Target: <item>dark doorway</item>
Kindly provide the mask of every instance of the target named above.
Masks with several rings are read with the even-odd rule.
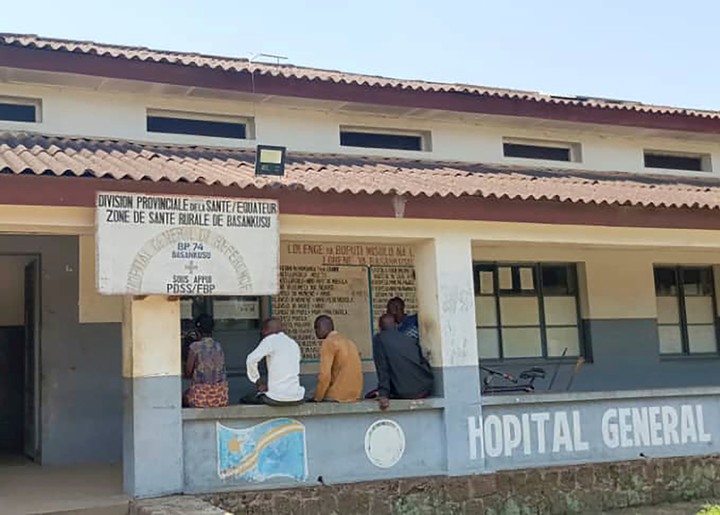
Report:
[[[32,459],[38,459],[38,391],[36,384],[38,373],[39,295],[39,272],[38,259],[30,256],[0,256],[0,339],[0,454],[23,454]]]
[[[24,326],[2,326],[0,330],[0,452],[9,453],[21,453],[23,448],[24,426],[23,420],[24,414],[24,363],[25,359],[24,346]]]

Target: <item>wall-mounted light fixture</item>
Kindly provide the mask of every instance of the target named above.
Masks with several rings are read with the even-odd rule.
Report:
[[[258,145],[256,150],[255,175],[261,175],[284,176],[285,167],[286,147],[263,145]]]

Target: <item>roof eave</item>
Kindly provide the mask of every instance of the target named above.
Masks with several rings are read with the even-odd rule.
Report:
[[[585,105],[568,104],[525,98],[513,98],[494,95],[445,91],[416,90],[399,87],[344,83],[318,79],[297,78],[266,74],[256,74],[254,78],[248,70],[233,71],[160,62],[145,61],[63,51],[0,45],[0,67],[74,74],[114,79],[129,80],[257,94],[412,108],[430,109],[466,113],[533,118],[558,121],[713,134],[720,134],[720,118],[706,117],[684,113],[663,113]]]

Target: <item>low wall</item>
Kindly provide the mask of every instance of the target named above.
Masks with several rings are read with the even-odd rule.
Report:
[[[327,403],[308,403],[297,407],[237,406],[219,409],[183,409],[184,482],[186,493],[255,488],[260,484],[265,488],[343,483],[375,479],[422,476],[445,473],[445,454],[442,404],[440,398],[415,401],[392,401],[389,411],[381,413],[375,400],[349,404]],[[234,454],[242,454],[244,459],[234,459]],[[372,462],[367,456],[376,456],[376,463]],[[284,459],[286,464],[278,463],[276,459]],[[392,441],[389,447],[382,444]]]
[[[432,513],[437,515],[476,514],[513,515],[527,513],[539,514],[562,513],[597,513],[607,510],[688,500],[720,499],[720,456],[644,460],[524,470],[463,477],[433,477],[387,481],[378,481],[330,487],[320,486],[302,489],[221,493],[205,496],[206,500],[232,513],[264,514],[339,513],[350,515],[371,513],[375,515]]]
[[[716,388],[527,395],[488,397],[460,412],[440,398],[415,401],[392,401],[390,410],[381,413],[373,400],[349,404],[311,403],[296,407],[236,406],[220,409],[183,409],[184,491],[188,493],[284,488],[427,476],[459,476],[527,468],[673,457],[707,456],[720,453],[720,389]],[[447,438],[449,425],[467,429],[453,438]]]
[[[600,392],[490,397],[483,398],[482,416],[468,418],[469,458],[488,471],[533,467],[662,457],[704,455],[720,453],[720,388],[686,388],[682,389]]]

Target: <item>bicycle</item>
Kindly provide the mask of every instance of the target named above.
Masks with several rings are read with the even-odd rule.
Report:
[[[481,366],[481,370],[487,373],[482,381],[482,394],[505,393],[533,393],[535,390],[534,382],[538,379],[543,379],[547,376],[544,369],[539,367],[535,367],[522,371],[517,378],[509,374],[493,369],[487,367]],[[506,382],[506,384],[493,384],[494,378],[500,378]]]

